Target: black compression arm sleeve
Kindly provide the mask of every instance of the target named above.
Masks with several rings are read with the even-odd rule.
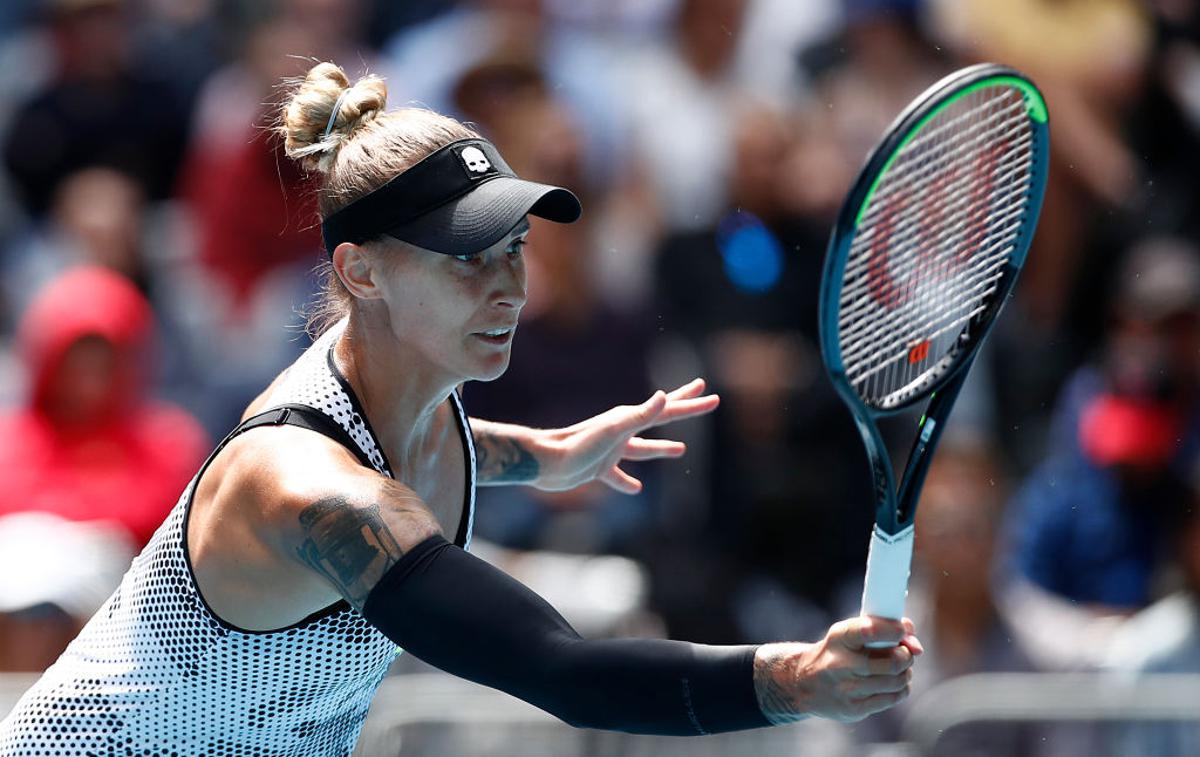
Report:
[[[585,640],[543,599],[505,574],[436,535],[416,546],[388,571],[370,593],[362,611],[366,618],[402,648],[447,672],[511,693],[576,726],[652,734],[692,735],[769,726],[758,706],[753,683],[754,647],[712,646],[653,639]]]

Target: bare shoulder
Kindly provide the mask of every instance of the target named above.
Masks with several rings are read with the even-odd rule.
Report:
[[[290,370],[290,367],[280,372],[267,388],[262,391],[247,407],[244,412],[241,419],[243,422],[259,412],[263,409],[267,400],[284,380]]]
[[[440,530],[436,519],[412,489],[363,466],[346,448],[315,432],[288,426],[256,428],[233,439],[214,461],[197,488],[188,530],[189,546],[198,580],[207,600],[224,618],[233,621],[226,613],[255,618],[252,627],[277,627],[312,613],[341,597],[360,609],[377,580],[411,548]]]

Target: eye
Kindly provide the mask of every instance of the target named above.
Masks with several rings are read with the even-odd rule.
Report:
[[[526,238],[517,238],[519,239],[514,239],[506,249],[506,253],[512,256],[520,255],[527,242]]]
[[[482,255],[478,252],[464,254],[451,256],[456,260],[465,263],[470,264],[479,263],[482,259]]]

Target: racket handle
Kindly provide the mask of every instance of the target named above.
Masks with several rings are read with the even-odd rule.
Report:
[[[876,525],[873,530],[869,550],[862,605],[862,614],[894,619],[903,618],[907,593],[914,539],[914,526],[910,525],[895,535],[887,534]],[[892,646],[890,643],[879,646]]]

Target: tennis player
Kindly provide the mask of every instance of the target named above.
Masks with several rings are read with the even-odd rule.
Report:
[[[626,494],[641,488],[619,463],[681,455],[682,443],[638,437],[645,429],[712,411],[718,402],[700,380],[559,430],[539,430],[468,419],[456,391],[465,380],[492,380],[504,373],[526,291],[521,249],[529,231],[528,214],[568,223],[582,212],[570,191],[518,179],[490,143],[451,118],[416,109],[385,112],[386,85],[372,76],[352,85],[338,66],[319,63],[297,87],[283,114],[287,153],[325,175],[318,199],[331,270],[324,311],[330,326],[247,410],[245,419],[214,451],[110,599],[0,725],[0,754],[345,755],[353,750],[374,693],[400,647],[449,672],[511,693],[576,726],[658,734],[704,734],[792,722],[813,715],[853,721],[895,704],[908,695],[913,657],[922,651],[909,623],[861,617],[837,623],[820,642],[715,647],[653,639],[584,640],[540,597],[469,553],[476,485],[523,484],[561,491],[596,479]],[[868,642],[890,642],[891,649],[867,649]]]

